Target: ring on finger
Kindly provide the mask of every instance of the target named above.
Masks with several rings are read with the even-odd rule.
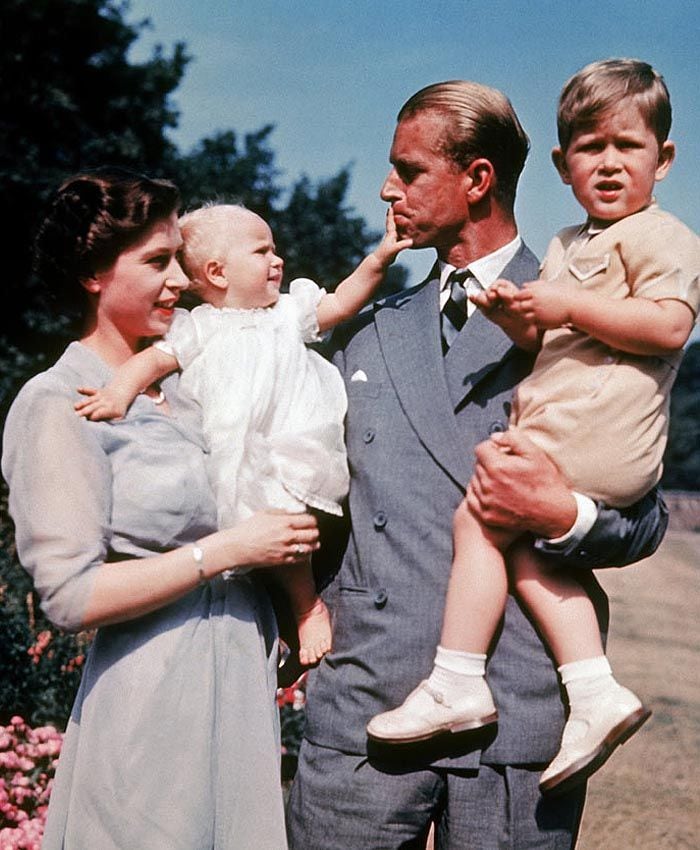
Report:
[[[305,547],[300,543],[296,543],[293,548],[295,553],[297,554],[301,554],[305,551]]]

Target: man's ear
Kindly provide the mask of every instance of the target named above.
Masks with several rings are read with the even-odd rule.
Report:
[[[571,180],[566,162],[565,154],[560,147],[554,147],[551,153],[552,161],[562,180],[566,185],[570,185]]]
[[[469,204],[476,204],[483,200],[494,187],[497,179],[493,165],[487,158],[477,158],[471,162],[465,172],[465,176],[469,178],[466,193],[466,197]]]
[[[228,289],[228,281],[225,275],[223,264],[217,260],[212,259],[206,262],[203,270],[205,279],[207,283],[217,288],[224,290]]]

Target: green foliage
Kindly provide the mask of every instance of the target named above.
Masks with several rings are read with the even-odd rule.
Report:
[[[42,297],[41,283],[30,276],[31,241],[47,194],[69,174],[98,164],[118,164],[173,179],[180,186],[186,209],[207,200],[242,202],[270,221],[282,252],[287,255],[287,280],[300,274],[310,276],[332,289],[356,264],[378,238],[344,203],[349,177],[347,169],[315,187],[304,177],[288,193],[278,182],[279,174],[269,142],[272,124],[244,136],[242,142],[232,129],[204,138],[185,155],[168,139],[168,131],[177,126],[178,114],[170,100],[190,61],[183,43],[176,43],[168,54],[158,45],[147,62],[129,62],[129,51],[149,21],[131,25],[124,20],[129,4],[118,0],[8,0],[3,4],[0,72],[0,190],[7,211],[0,244],[5,262],[5,300],[14,306],[0,315],[0,406],[13,396],[21,383],[56,357],[67,341],[65,328],[51,318]],[[402,287],[403,269],[394,267],[386,291]]]
[[[668,443],[664,459],[664,472],[661,484],[664,488],[692,491],[700,490],[700,343],[693,343],[686,351],[671,397],[671,414]]]
[[[71,173],[100,164],[118,164],[173,179],[180,186],[185,209],[207,200],[242,203],[268,219],[281,252],[286,259],[286,277],[311,276],[329,289],[346,276],[379,238],[345,202],[350,176],[348,169],[315,185],[304,176],[289,190],[278,183],[280,175],[270,143],[272,124],[240,137],[231,129],[204,138],[187,153],[180,152],[167,135],[179,120],[170,98],[180,82],[189,60],[184,44],[176,43],[169,54],[157,46],[147,62],[131,63],[128,51],[149,22],[130,25],[124,19],[129,3],[118,0],[5,0],[2,11],[0,69],[0,190],[8,213],[0,237],[5,263],[5,302],[14,305],[0,314],[0,427],[10,402],[23,382],[55,361],[68,339],[67,325],[48,311],[39,284],[30,273],[31,240],[48,193]],[[4,483],[0,484],[0,723],[19,713],[33,725],[48,722],[64,727],[80,679],[80,663],[91,636],[59,633],[42,614],[30,578],[17,563]],[[289,758],[294,758],[304,707],[283,707],[284,742],[289,741]],[[394,267],[386,290],[401,288],[403,269]]]
[[[181,191],[185,209],[192,209],[207,201],[216,201],[222,203],[241,203],[268,220],[274,203],[282,193],[276,182],[279,172],[274,164],[274,153],[269,146],[268,139],[274,128],[269,124],[256,132],[245,134],[241,150],[236,133],[231,129],[203,139],[186,155],[176,154],[171,164],[171,173],[177,176],[177,183]]]
[[[34,352],[45,350],[45,327],[36,327],[26,318],[31,311],[45,313],[38,286],[29,279],[31,236],[48,192],[71,172],[109,162],[156,172],[172,147],[165,130],[176,125],[178,117],[168,98],[181,80],[188,58],[182,44],[177,44],[169,57],[158,47],[148,61],[138,65],[127,62],[127,53],[146,23],[130,27],[122,17],[127,5],[113,0],[5,0],[2,15],[2,48],[0,55],[0,190],[7,212],[0,237],[5,267],[5,296],[16,310],[4,312],[0,320],[0,338]]]
[[[380,239],[381,233],[368,230],[364,219],[355,215],[345,203],[350,177],[349,169],[342,169],[338,174],[315,185],[304,175],[293,185],[286,207],[272,213],[270,221],[278,248],[285,260],[285,275],[288,280],[298,277],[310,277],[317,280],[330,291],[354,268],[368,251]],[[407,275],[402,267],[391,268],[383,287],[375,297],[380,297],[401,288]]]

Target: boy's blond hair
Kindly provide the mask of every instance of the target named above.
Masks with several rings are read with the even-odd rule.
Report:
[[[236,204],[221,204],[210,202],[197,209],[184,214],[179,219],[179,226],[183,240],[183,244],[179,256],[180,263],[191,284],[191,288],[196,294],[205,284],[204,269],[206,263],[212,260],[222,261],[231,242],[231,231],[242,214],[252,214],[245,206]]]
[[[594,62],[579,70],[564,86],[560,95],[557,116],[558,136],[561,149],[565,152],[575,131],[591,126],[603,113],[616,109],[622,99],[633,98],[649,128],[654,132],[660,147],[667,140],[671,125],[672,113],[669,93],[662,76],[648,63],[636,59],[616,58]]]

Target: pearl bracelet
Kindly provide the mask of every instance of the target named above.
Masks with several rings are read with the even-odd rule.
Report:
[[[204,572],[203,564],[204,562],[204,551],[200,546],[196,544],[192,546],[192,556],[198,571],[199,583],[201,586],[207,582],[207,578]]]

